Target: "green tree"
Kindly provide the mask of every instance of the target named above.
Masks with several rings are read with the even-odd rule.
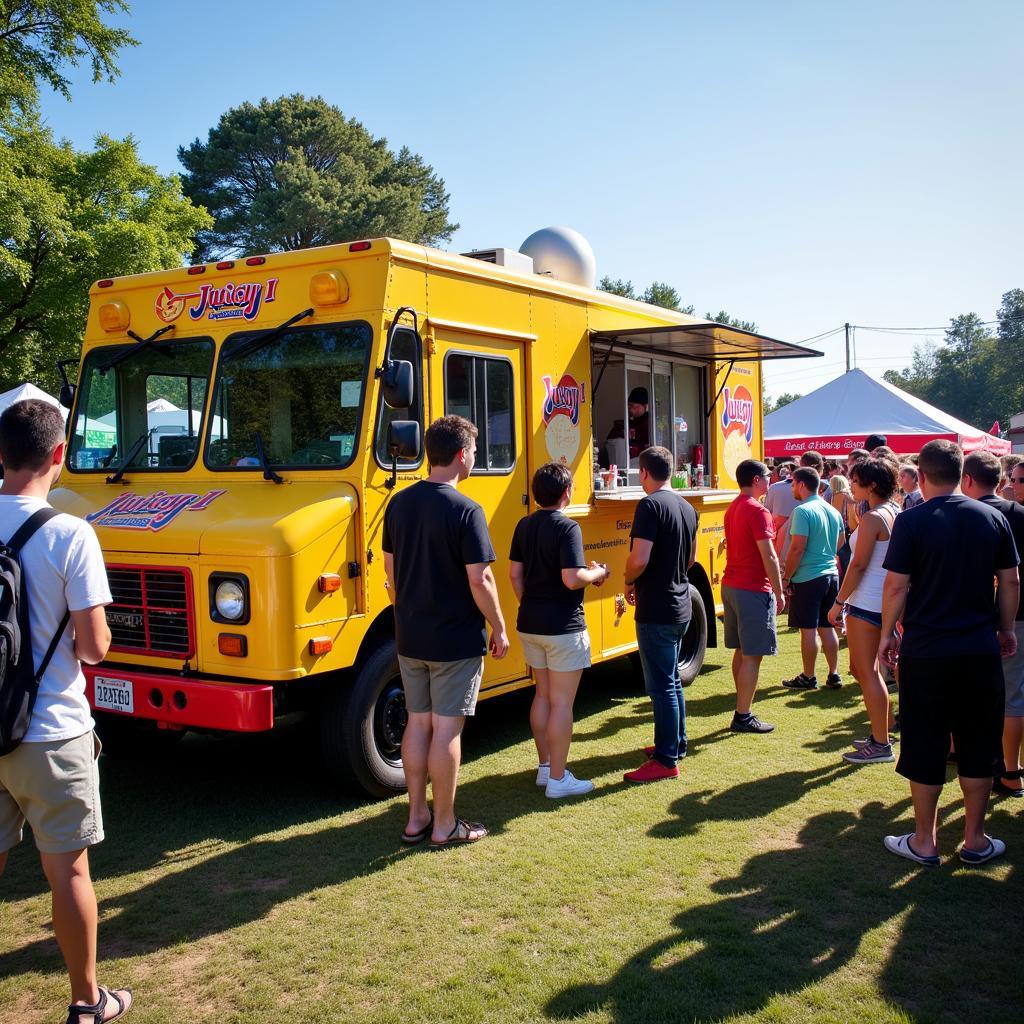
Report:
[[[598,289],[625,298],[635,300],[640,300],[631,281],[620,279],[613,279],[607,276],[603,276],[598,284]]]
[[[13,111],[30,112],[37,96],[39,84],[43,82],[70,99],[70,83],[63,70],[87,60],[92,67],[93,81],[114,80],[119,74],[114,58],[120,47],[138,44],[126,30],[111,28],[102,21],[103,14],[116,14],[129,11],[126,0],[0,0],[0,116],[7,117]]]
[[[766,413],[775,411],[803,397],[801,394],[787,392],[783,392],[774,400],[766,397]]]
[[[89,286],[98,278],[178,267],[193,245],[196,232],[209,226],[212,218],[183,197],[179,177],[162,175],[139,160],[134,139],[119,141],[100,135],[92,152],[77,152],[67,143],[57,144],[50,133],[30,120],[20,118],[5,134],[6,145],[0,148],[0,390],[28,378],[50,389],[55,385],[54,360],[77,356],[86,318]]]
[[[449,221],[449,198],[444,182],[422,158],[403,147],[397,154],[388,149],[387,139],[375,138],[359,123],[319,97],[309,98],[297,94],[255,104],[245,103],[224,113],[204,143],[197,139],[187,148],[179,147],[178,156],[185,169],[184,194],[211,212],[215,224],[200,233],[198,253],[204,258],[245,253],[290,250],[388,234],[427,245],[449,239],[458,226]]]
[[[921,346],[914,344],[911,367],[900,371],[888,370],[883,374],[883,379],[909,393],[926,400],[933,384],[938,367],[938,348],[932,341],[926,341]]]
[[[691,305],[685,307],[681,305],[681,298],[676,289],[664,282],[653,281],[643,293],[638,294],[631,281],[611,278],[605,275],[599,282],[598,289],[630,299],[693,315],[695,307]]]
[[[1017,288],[1004,293],[997,311],[998,324],[997,383],[1001,423],[1008,423],[1008,418],[1024,410],[1024,320],[1024,290]]]
[[[709,312],[705,315],[705,319],[713,321],[729,326],[752,332],[757,332],[757,325],[755,322],[742,320],[730,316],[728,312],[721,310],[716,315]]]

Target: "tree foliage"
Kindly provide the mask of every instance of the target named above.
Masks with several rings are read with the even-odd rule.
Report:
[[[164,176],[139,160],[134,141],[98,136],[93,152],[77,152],[67,143],[59,144],[32,119],[21,118],[10,125],[0,152],[0,390],[29,378],[51,389],[55,383],[54,360],[77,355],[86,318],[89,286],[98,278],[177,267],[192,247],[196,233],[211,223],[209,216],[182,196],[178,176]]]
[[[102,22],[103,15],[128,12],[127,0],[0,0],[0,115],[7,116],[16,110],[26,114],[32,110],[41,82],[70,99],[69,81],[64,72],[66,68],[86,61],[91,65],[93,81],[113,80],[119,75],[114,56],[121,47],[138,44],[126,30],[112,28]]]
[[[638,293],[630,280],[613,279],[605,275],[598,284],[598,289],[630,299],[693,315],[695,307],[691,305],[684,307],[680,296],[676,289],[664,282],[653,281],[642,293]]]
[[[758,328],[756,322],[741,320],[732,316],[726,311],[722,310],[715,314],[709,312],[705,315],[705,319],[714,321],[724,325],[738,328],[747,331],[756,333]]]
[[[204,258],[310,247],[356,239],[389,235],[429,245],[449,239],[459,225],[449,222],[449,198],[444,182],[422,158],[405,147],[393,154],[384,138],[374,138],[362,125],[319,97],[309,98],[296,94],[254,104],[246,103],[225,113],[203,143],[198,139],[177,152],[183,166],[185,194],[212,213],[215,223],[199,235],[199,255]]]
[[[765,415],[781,408],[803,397],[801,394],[786,392],[782,392],[777,398],[773,399],[765,393],[763,401],[763,411]]]
[[[976,313],[963,314],[952,319],[941,347],[930,343],[914,347],[912,366],[902,371],[886,371],[885,380],[984,430],[996,419],[1005,425],[1011,416],[1024,409],[1024,310],[1024,290],[1014,289],[1005,293],[997,313],[997,329],[994,334]]]

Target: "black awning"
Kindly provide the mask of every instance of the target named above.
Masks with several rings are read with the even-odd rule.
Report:
[[[655,355],[674,355],[710,361],[759,361],[769,359],[816,357],[824,355],[822,352],[741,329],[713,322],[698,323],[591,333],[592,344],[609,344],[621,351],[640,351]]]

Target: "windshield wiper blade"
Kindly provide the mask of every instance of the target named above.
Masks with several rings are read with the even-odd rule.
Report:
[[[159,329],[147,338],[142,338],[133,331],[127,331],[128,336],[135,339],[136,343],[133,347],[122,352],[112,358],[99,368],[100,375],[105,376],[110,369],[143,348],[151,345],[161,336],[175,328],[176,324],[169,324]],[[163,353],[169,356],[170,353]]]
[[[130,464],[141,451],[148,441],[152,431],[147,431],[139,437],[128,452],[125,458],[114,473],[106,478],[106,483],[116,483],[120,482],[125,472]]]
[[[314,308],[309,308],[297,314],[278,326],[255,335],[244,342],[236,349],[228,354],[231,359],[243,357],[252,353],[268,344],[293,325],[304,319],[314,315]]]
[[[284,484],[284,479],[272,469],[269,463],[261,433],[257,430],[254,434],[254,438],[259,459],[264,471],[263,476],[264,480],[271,480],[276,484]]]

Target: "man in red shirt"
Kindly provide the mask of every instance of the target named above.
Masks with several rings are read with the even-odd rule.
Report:
[[[726,511],[724,519],[727,562],[722,584],[725,647],[733,650],[732,670],[737,694],[736,710],[731,725],[732,732],[769,733],[775,728],[751,713],[762,656],[777,654],[776,615],[784,610],[785,602],[779,560],[773,544],[775,533],[771,514],[760,501],[768,490],[769,471],[761,461],[743,460],[736,468],[736,477],[741,492]]]

